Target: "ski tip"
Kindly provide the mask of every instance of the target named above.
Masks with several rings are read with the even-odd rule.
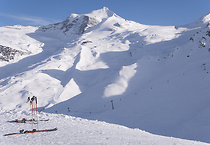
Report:
[[[55,128],[50,131],[55,131],[59,129]]]

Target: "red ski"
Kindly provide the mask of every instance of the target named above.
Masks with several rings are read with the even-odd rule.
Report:
[[[6,134],[3,136],[17,135],[24,134],[33,133],[44,132],[48,132],[55,131],[58,129],[56,128],[52,129],[38,130],[34,129],[31,131],[29,131],[25,130],[27,131],[22,130],[18,133],[14,133]]]

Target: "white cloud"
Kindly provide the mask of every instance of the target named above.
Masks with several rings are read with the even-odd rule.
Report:
[[[57,22],[58,21],[52,20],[47,20],[39,17],[27,16],[20,16],[8,14],[4,14],[0,13],[0,17],[1,16],[9,18],[15,19],[19,21],[23,21],[21,22],[27,25],[45,25]]]

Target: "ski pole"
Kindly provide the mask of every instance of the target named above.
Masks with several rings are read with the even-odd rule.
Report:
[[[32,110],[31,114],[32,112],[32,130],[33,128],[33,102],[30,102],[30,103],[32,107],[31,112]]]
[[[38,117],[37,104],[37,97],[35,97],[36,108],[36,112],[37,124],[37,130],[38,128]]]

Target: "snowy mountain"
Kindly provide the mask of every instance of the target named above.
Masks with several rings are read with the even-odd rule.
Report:
[[[59,23],[53,24],[51,24],[47,26],[40,27],[40,29],[39,30],[44,32],[57,31],[61,31],[66,34],[82,34],[90,28],[100,23],[109,17],[116,16],[113,12],[111,12],[108,8],[104,7],[104,8],[100,10],[94,11],[90,14],[86,14],[82,15],[72,14],[64,21]]]
[[[25,103],[28,97],[34,95],[38,97],[38,104],[39,110],[50,113],[63,114],[70,116],[81,117],[86,119],[103,121],[133,128],[138,128],[154,134],[169,136],[205,142],[210,142],[209,135],[210,110],[209,99],[210,92],[208,88],[210,81],[210,61],[209,57],[210,53],[210,14],[208,14],[192,24],[181,26],[153,26],[145,25],[123,19],[105,7],[99,10],[96,10],[88,14],[79,15],[75,14],[70,15],[66,20],[58,23],[40,27],[9,26],[0,28],[0,58],[2,54],[6,57],[10,57],[11,53],[3,53],[5,48],[10,48],[11,51],[18,52],[12,55],[12,59],[0,59],[0,105],[3,115],[9,110],[16,112],[28,112],[29,106]]]

